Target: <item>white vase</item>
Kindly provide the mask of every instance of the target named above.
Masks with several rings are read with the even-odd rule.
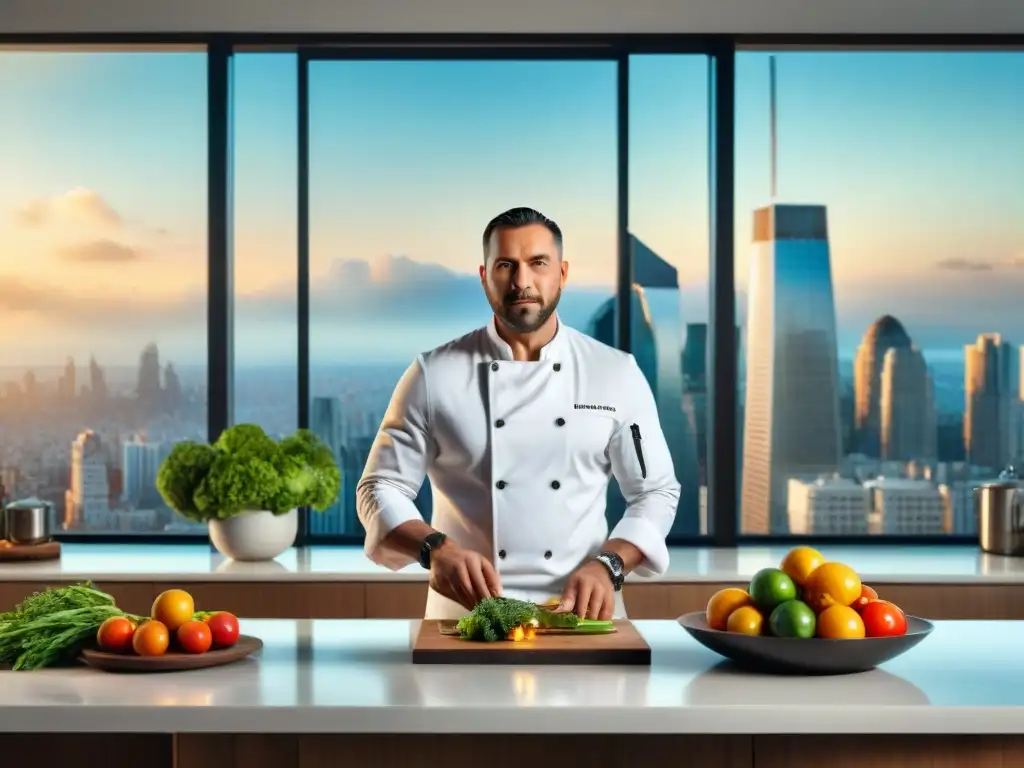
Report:
[[[279,516],[267,511],[245,511],[227,519],[210,519],[209,524],[210,539],[217,550],[227,557],[237,561],[260,561],[273,560],[294,544],[298,526],[298,509],[293,509]]]

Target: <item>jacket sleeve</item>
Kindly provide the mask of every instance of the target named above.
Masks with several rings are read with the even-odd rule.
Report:
[[[405,372],[397,384],[379,430],[373,443],[362,475],[356,490],[357,515],[366,531],[364,551],[373,562],[393,570],[398,570],[414,562],[412,558],[384,546],[382,542],[389,533],[404,522],[423,519],[414,503],[424,479],[435,448],[429,434],[429,401],[423,361],[421,356]]]
[[[623,418],[609,444],[609,455],[612,471],[627,503],[623,518],[613,529],[609,538],[629,541],[643,553],[644,559],[636,570],[639,576],[661,576],[667,571],[669,556],[666,540],[676,516],[680,495],[680,485],[676,477],[671,455],[661,427],[654,397],[650,386],[634,358],[630,356],[623,391],[628,393]]]

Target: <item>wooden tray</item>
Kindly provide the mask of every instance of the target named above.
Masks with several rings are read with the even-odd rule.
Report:
[[[128,653],[123,654],[87,648],[82,651],[80,657],[83,662],[95,668],[111,672],[125,672],[148,673],[195,670],[225,665],[242,660],[263,647],[263,642],[256,637],[241,635],[235,645],[229,648],[208,651],[202,654],[191,654],[176,652],[169,652],[159,657],[146,657]]]
[[[491,643],[464,640],[443,631],[450,622],[423,619],[413,645],[411,661],[415,664],[495,664],[518,665],[616,665],[649,666],[651,662],[651,649],[629,620],[615,621],[616,631],[603,634],[540,633],[531,641],[500,641]]]
[[[14,544],[4,539],[0,539],[0,562],[35,561],[57,559],[61,557],[61,544],[57,541],[50,541],[39,544],[25,545]]]

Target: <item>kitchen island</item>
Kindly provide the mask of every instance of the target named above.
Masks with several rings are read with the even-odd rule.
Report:
[[[261,637],[266,645],[258,655],[229,667],[158,675],[115,675],[84,668],[0,673],[0,753],[11,766],[30,758],[56,765],[163,768],[393,766],[562,766],[572,754],[600,755],[610,765],[785,768],[822,765],[883,767],[893,765],[952,766],[1024,765],[1024,624],[1017,622],[938,622],[933,635],[904,656],[868,673],[836,677],[777,677],[743,673],[692,640],[674,621],[636,621],[653,652],[651,668],[450,666],[410,664],[410,642],[419,622],[400,620],[243,620],[243,632]]]

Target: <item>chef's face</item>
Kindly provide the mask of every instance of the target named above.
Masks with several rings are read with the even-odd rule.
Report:
[[[530,333],[540,328],[551,316],[557,307],[568,274],[568,263],[562,260],[560,250],[550,230],[540,224],[532,224],[520,227],[500,227],[492,234],[484,263],[480,268],[480,277],[488,300],[496,316],[513,331],[520,333]]]

